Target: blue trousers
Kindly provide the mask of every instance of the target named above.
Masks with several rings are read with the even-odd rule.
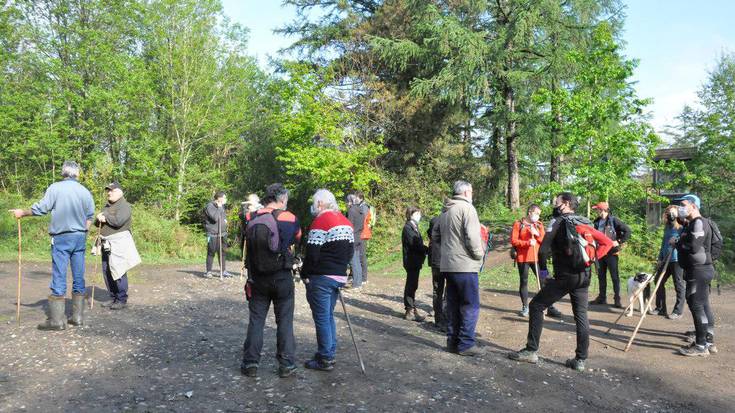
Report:
[[[448,348],[459,351],[465,351],[475,345],[475,330],[479,315],[480,302],[479,295],[479,282],[478,273],[467,273],[445,272],[446,284],[446,296],[447,302],[446,315],[448,323],[447,328],[447,344]]]
[[[51,294],[55,296],[65,296],[67,289],[66,274],[67,276],[67,268],[71,263],[71,268],[73,279],[73,293],[85,293],[85,282],[84,278],[85,270],[86,232],[74,232],[52,236],[51,257],[52,255],[52,279],[50,284]]]
[[[118,301],[122,303],[127,303],[128,295],[128,280],[127,273],[117,280],[114,280],[110,269],[109,260],[110,253],[103,250],[102,253],[102,269],[105,283],[111,297],[114,301]]]
[[[317,352],[315,358],[323,360],[332,360],[336,357],[337,341],[336,325],[334,317],[334,310],[339,292],[339,288],[344,285],[326,276],[311,276],[306,287],[306,294],[307,300],[311,308],[316,331],[317,341]]]

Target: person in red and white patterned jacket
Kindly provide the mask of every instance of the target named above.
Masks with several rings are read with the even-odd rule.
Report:
[[[309,230],[302,272],[302,276],[308,279],[306,286],[306,297],[311,308],[316,330],[318,348],[313,358],[305,363],[305,368],[326,371],[334,370],[337,341],[337,337],[334,311],[340,288],[347,282],[347,267],[354,255],[354,230],[349,220],[341,214],[335,196],[327,189],[319,189],[313,196],[311,211],[315,218]]]

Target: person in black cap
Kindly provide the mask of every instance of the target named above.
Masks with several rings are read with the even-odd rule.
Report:
[[[96,217],[95,226],[100,227],[102,269],[104,280],[112,300],[101,305],[112,310],[121,310],[127,308],[128,294],[128,279],[126,270],[121,272],[117,262],[112,267],[110,263],[112,245],[120,245],[127,251],[128,241],[133,241],[130,232],[132,221],[132,208],[125,198],[121,186],[115,181],[105,187],[108,201],[104,208]],[[138,256],[136,251],[134,256]],[[116,248],[116,252],[120,249]]]

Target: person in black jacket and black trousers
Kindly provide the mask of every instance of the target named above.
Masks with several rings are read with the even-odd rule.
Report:
[[[407,221],[403,229],[402,238],[403,265],[407,275],[404,291],[405,319],[408,320],[412,318],[416,321],[423,321],[424,317],[420,316],[416,310],[415,301],[415,294],[418,287],[419,274],[424,262],[427,253],[427,249],[423,242],[423,239],[418,227],[421,217],[421,211],[415,207],[409,207],[406,212],[406,217]]]
[[[607,282],[607,273],[609,269],[611,279],[613,283],[614,297],[614,307],[619,308],[623,308],[620,296],[620,281],[618,269],[619,255],[622,244],[628,241],[631,235],[631,229],[617,217],[613,216],[610,212],[609,204],[606,202],[600,202],[591,208],[598,211],[598,215],[593,224],[595,229],[604,233],[607,237],[613,241],[613,248],[608,255],[599,260],[598,273],[599,289],[599,293],[597,298],[589,303],[592,304],[607,304],[607,296],[606,292]]]

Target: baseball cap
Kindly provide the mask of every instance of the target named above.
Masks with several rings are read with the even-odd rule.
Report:
[[[686,200],[694,204],[699,208],[701,207],[701,201],[699,197],[697,195],[693,194],[688,194],[678,198],[674,199],[674,201],[680,202],[684,200]]]
[[[121,189],[122,189],[120,185],[117,181],[114,181],[110,183],[105,187],[106,190]]]
[[[596,204],[591,207],[593,209],[605,210],[609,210],[609,206],[608,202],[604,202],[604,201]]]

